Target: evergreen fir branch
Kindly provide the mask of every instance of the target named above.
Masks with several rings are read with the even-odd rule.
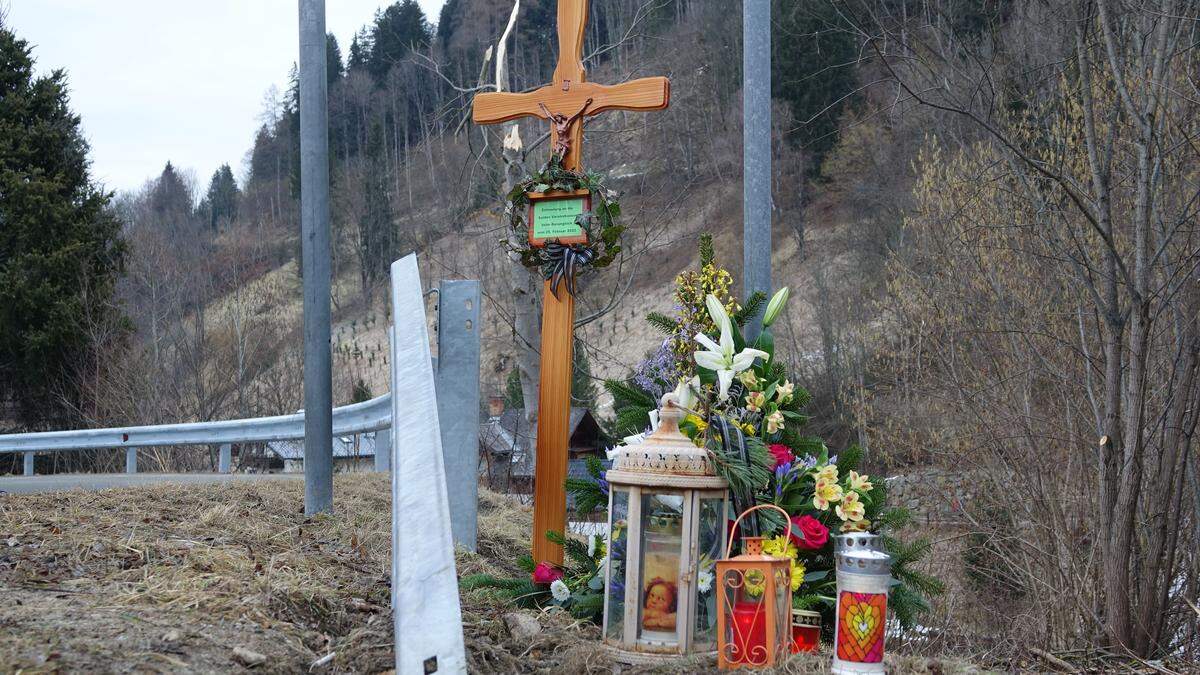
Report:
[[[676,320],[671,317],[660,312],[650,312],[646,317],[647,322],[651,324],[654,328],[667,335],[673,335],[677,329],[678,325]]]
[[[734,322],[739,326],[745,326],[749,320],[758,316],[768,299],[766,294],[761,291],[755,291],[745,302],[742,308],[733,315]]]
[[[631,405],[643,406],[649,409],[656,407],[657,403],[650,394],[629,383],[613,379],[605,379],[604,384],[605,389],[614,397],[614,408],[619,408]]]
[[[772,457],[761,440],[753,437],[746,437],[746,446],[750,461],[748,466],[741,458],[732,456],[726,453],[720,443],[710,443],[708,449],[713,459],[717,475],[725,479],[733,493],[746,492],[754,493],[767,483],[771,475]]]
[[[838,454],[837,466],[839,475],[845,475],[850,471],[856,471],[863,455],[862,447],[856,445],[852,445]]]
[[[652,407],[628,406],[618,410],[613,424],[615,433],[614,435],[620,438],[642,432],[649,426],[648,414]]]
[[[598,507],[607,503],[607,497],[595,479],[588,478],[568,477],[565,483],[566,492],[574,496],[576,510],[580,513],[590,513]]]
[[[888,601],[888,610],[895,616],[901,627],[907,630],[916,625],[917,617],[930,610],[929,603],[905,585],[901,584],[890,591]]]
[[[715,251],[714,249],[712,235],[708,233],[702,233],[699,237],[699,245],[700,267],[702,268],[710,264],[715,264]]]
[[[584,620],[591,620],[598,623],[603,609],[603,594],[598,592],[588,594],[578,598],[574,604],[570,607],[570,612],[574,618]]]
[[[913,518],[911,512],[901,507],[894,507],[883,510],[873,522],[876,524],[878,530],[883,531],[890,530],[894,531],[902,528],[910,524]],[[877,484],[875,489],[880,489]]]
[[[598,481],[603,479],[605,471],[603,462],[598,456],[589,456],[585,458],[585,466],[590,476]]]
[[[531,574],[535,571],[537,563],[529,553],[522,553],[516,561],[519,568],[528,573]]]

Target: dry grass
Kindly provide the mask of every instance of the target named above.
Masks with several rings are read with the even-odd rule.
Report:
[[[314,660],[334,652],[325,672],[380,672],[393,664],[389,599],[390,520],[387,476],[359,473],[336,478],[336,515],[311,518],[303,516],[301,482],[256,482],[211,486],[168,486],[88,492],[0,496],[0,591],[5,599],[0,612],[0,672],[226,672],[243,668],[233,653],[239,647],[267,656],[259,671],[306,672]],[[467,593],[462,597],[465,633],[472,673],[609,673],[613,665],[600,647],[598,628],[577,623],[560,610],[535,613],[544,630],[531,641],[518,642],[509,634],[502,617],[511,610],[484,593]],[[527,507],[486,491],[481,495],[479,553],[458,552],[459,573],[519,574],[514,560],[525,547],[531,518]],[[935,673],[976,672],[969,665],[897,657],[888,672]],[[778,669],[782,673],[827,673],[828,656],[799,656]],[[703,672],[713,669],[710,663],[680,663],[671,668],[638,672]]]

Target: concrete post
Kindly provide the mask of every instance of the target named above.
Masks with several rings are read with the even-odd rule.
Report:
[[[744,175],[743,179],[744,275],[743,288],[746,299],[756,291],[771,294],[772,165],[771,64],[771,47],[770,0],[744,0],[742,4],[743,16],[743,146]],[[760,327],[756,319],[746,325],[747,340],[756,338]]]
[[[137,473],[137,467],[138,449],[135,447],[126,448],[126,468],[125,472],[129,474],[133,474]]]
[[[35,453],[31,451],[23,453],[23,476],[34,476],[34,469]]]
[[[444,465],[446,474],[452,531],[455,543],[472,551],[476,550],[479,447],[478,441],[480,408],[479,394],[480,342],[480,282],[476,280],[442,280],[439,287],[438,352],[435,375]]]
[[[330,256],[328,148],[325,0],[299,0],[300,54],[299,59],[301,195],[303,297],[305,436],[305,514],[328,512],[333,508],[333,485],[330,314],[331,267]]]
[[[391,428],[385,428],[375,431],[375,447],[374,470],[378,472],[391,472]]]
[[[218,473],[230,473],[231,469],[231,444],[222,444],[219,446],[218,467]]]

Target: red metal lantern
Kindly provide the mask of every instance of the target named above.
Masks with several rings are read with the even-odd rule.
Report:
[[[743,537],[743,554],[731,558],[732,541],[727,545],[725,558],[716,562],[717,583],[718,665],[721,669],[755,667],[770,667],[787,656],[792,639],[791,620],[791,588],[790,559],[763,555],[763,537]],[[772,504],[762,504],[745,510],[734,523],[734,529],[747,514],[762,508],[773,508],[782,513],[786,523],[788,516],[784,510]]]

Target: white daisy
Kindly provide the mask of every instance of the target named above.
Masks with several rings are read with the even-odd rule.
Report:
[[[570,596],[570,588],[560,579],[551,583],[550,588],[551,593],[554,600],[561,603],[567,600]]]

